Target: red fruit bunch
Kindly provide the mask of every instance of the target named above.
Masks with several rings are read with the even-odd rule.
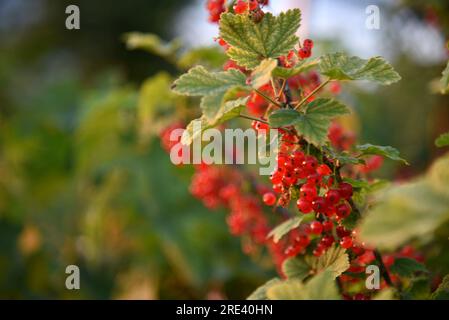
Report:
[[[222,13],[226,11],[225,2],[225,0],[208,0],[206,6],[207,9],[209,13],[209,21],[212,22],[217,23],[220,19],[221,12]]]

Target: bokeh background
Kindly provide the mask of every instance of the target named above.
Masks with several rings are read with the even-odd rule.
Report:
[[[189,194],[188,189],[192,168],[172,166],[156,136],[143,146],[138,142],[135,121],[139,87],[145,79],[161,71],[176,75],[176,69],[164,59],[146,52],[126,50],[122,34],[131,31],[151,32],[166,40],[179,38],[185,48],[213,45],[218,26],[208,23],[205,1],[181,0],[75,1],[29,0],[0,0],[0,298],[88,298],[99,299],[122,298],[156,299],[173,298],[243,298],[275,272],[266,260],[243,255],[240,240],[229,235],[223,212],[210,212]],[[303,10],[302,36],[312,37],[318,45],[314,55],[327,51],[344,50],[363,57],[382,55],[388,58],[404,79],[400,83],[387,88],[374,87],[364,84],[345,87],[341,98],[357,111],[358,118],[351,121],[362,142],[396,146],[413,166],[404,169],[386,161],[378,176],[403,180],[421,173],[438,154],[432,143],[437,135],[449,129],[449,98],[433,93],[432,84],[440,75],[448,58],[445,44],[449,36],[449,2],[445,0],[354,1],[350,0],[272,0],[269,9],[275,13],[296,6]],[[81,268],[81,290],[70,291],[65,288],[65,269],[71,263]],[[81,30],[65,29],[65,8],[70,4],[78,5],[81,12]],[[380,6],[381,30],[365,29],[365,7],[373,4]]]

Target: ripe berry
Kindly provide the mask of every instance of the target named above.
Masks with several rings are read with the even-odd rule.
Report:
[[[312,210],[312,203],[309,201],[303,198],[300,198],[297,202],[297,206],[299,210],[305,214],[310,213]]]
[[[322,233],[323,229],[323,228],[322,224],[318,221],[314,221],[310,224],[311,230],[311,231],[313,234],[317,234],[317,235]]]
[[[315,186],[311,184],[304,184],[300,189],[300,198],[302,198],[309,201],[313,201],[316,198],[317,194],[317,190]]]
[[[322,245],[318,244],[318,245],[313,251],[313,255],[317,257],[321,256],[324,252],[325,248]]]
[[[308,175],[307,179],[307,183],[309,184],[316,185],[320,184],[322,177],[320,174],[316,173],[311,173],[313,174]]]
[[[327,208],[327,204],[324,198],[322,197],[317,197],[312,203],[313,210],[317,213],[325,213],[325,212]]]
[[[339,184],[339,192],[341,197],[347,200],[352,197],[353,193],[353,189],[352,185],[348,183],[343,182]]]
[[[307,40],[304,40],[303,45],[304,47],[312,49],[310,48],[313,48],[314,42],[313,44],[313,40],[309,39],[305,39]]]
[[[344,237],[340,240],[340,244],[343,248],[348,249],[352,247],[353,242],[351,237],[347,236],[345,237]]]
[[[339,218],[345,218],[349,216],[351,212],[351,208],[349,204],[345,203],[341,203],[343,204],[339,204],[336,208],[336,213]]]
[[[234,7],[233,6],[235,13],[240,14],[245,14],[248,9],[248,5],[246,1],[242,0],[238,0],[238,1]]]
[[[304,248],[305,248],[309,245],[310,241],[310,240],[309,236],[305,235],[300,235],[302,236],[299,236],[296,240],[299,245]]]
[[[254,10],[258,8],[259,4],[258,4],[257,0],[249,0],[249,8],[250,10]]]
[[[325,198],[328,203],[328,204],[332,205],[337,204],[340,200],[340,194],[338,190],[332,189],[326,193]]]
[[[273,206],[275,204],[276,200],[276,196],[271,192],[268,192],[263,195],[263,202],[268,206]]]
[[[318,166],[316,170],[318,174],[323,175],[321,176],[326,176],[331,174],[332,172],[332,171],[326,164],[322,164]]]
[[[321,245],[327,248],[331,246],[334,242],[335,240],[333,236],[331,235],[327,235],[323,237],[320,242]]]
[[[312,55],[312,52],[310,47],[305,47],[301,48],[298,52],[298,54],[299,58],[303,59],[308,58]]]
[[[323,231],[327,232],[332,231],[333,227],[333,225],[332,221],[328,220],[322,223],[323,229]]]
[[[336,231],[338,237],[341,238],[346,237],[350,235],[351,235],[351,231],[346,230],[343,226],[337,226]]]
[[[304,168],[306,170],[310,172],[310,174],[314,172],[316,169],[318,165],[318,163],[317,159],[311,156],[305,156],[305,158],[302,164],[302,165]]]

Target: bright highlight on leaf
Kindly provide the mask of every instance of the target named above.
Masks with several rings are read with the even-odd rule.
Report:
[[[435,141],[435,145],[438,147],[442,147],[449,146],[449,132],[448,132],[441,134]]]
[[[332,54],[327,54],[321,57],[319,66],[322,74],[326,75],[333,80],[367,80],[378,83],[378,84],[387,85],[397,82],[402,78],[399,75],[387,61],[381,57],[374,57],[366,60],[358,57],[350,57],[343,53],[334,53]]]
[[[258,23],[253,22],[248,15],[241,15],[229,13],[225,13],[221,15],[220,26],[220,37],[224,40],[231,46],[226,52],[230,58],[236,62],[241,66],[251,69],[256,68],[263,59],[272,58],[274,59],[286,54],[298,43],[299,39],[295,34],[300,25],[301,17],[300,9],[293,9],[281,14],[276,17],[270,13],[266,13],[263,19]]]
[[[298,227],[302,221],[303,217],[294,217],[284,222],[275,228],[268,234],[267,238],[273,237],[273,241],[276,243],[285,235],[292,230]]]
[[[251,86],[256,89],[258,89],[269,82],[271,78],[273,70],[275,69],[277,65],[277,61],[273,59],[267,59],[263,61],[262,61],[260,65],[252,72],[251,77]]]

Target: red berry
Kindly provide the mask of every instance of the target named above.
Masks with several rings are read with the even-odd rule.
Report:
[[[329,220],[326,221],[322,223],[323,229],[323,231],[327,232],[332,231],[333,227],[333,222]]]
[[[271,192],[268,192],[263,195],[263,202],[268,206],[273,206],[275,204],[276,200],[276,196]]]
[[[259,4],[258,4],[257,0],[249,0],[249,6],[250,10],[254,10],[258,8]]]
[[[317,213],[325,213],[327,208],[327,204],[324,198],[322,197],[317,197],[312,203],[313,210]]]
[[[322,177],[320,174],[316,173],[311,173],[313,174],[308,175],[307,179],[307,183],[309,184],[316,185],[320,184]]]
[[[326,193],[325,198],[328,203],[328,204],[333,205],[337,204],[340,200],[340,194],[338,190],[332,189]]]
[[[340,240],[340,244],[343,248],[348,249],[352,247],[353,242],[351,237],[347,236],[345,237],[344,237]]]
[[[337,226],[336,231],[338,237],[341,238],[346,237],[350,235],[351,235],[351,231],[346,230],[343,226]]]
[[[336,207],[336,213],[339,218],[345,218],[349,216],[351,212],[351,207],[346,203],[342,203]]]
[[[321,176],[326,176],[331,174],[332,172],[332,171],[326,164],[322,164],[318,166],[316,170],[318,174],[323,175]]]
[[[306,214],[311,212],[312,210],[312,203],[303,198],[300,198],[297,202],[297,206],[298,208],[301,212]]]
[[[235,13],[240,14],[245,14],[248,9],[248,5],[246,1],[242,0],[238,0],[237,4],[235,6],[234,4],[234,9]]]
[[[305,169],[311,173],[313,173],[317,167],[318,165],[318,163],[317,159],[311,156],[306,156],[302,164]]]
[[[304,47],[300,49],[298,53],[299,58],[303,59],[308,58],[312,55],[312,52],[310,47]]]
[[[317,234],[317,235],[322,233],[323,229],[323,228],[322,224],[318,221],[314,221],[310,224],[311,230],[311,231],[313,234]]]
[[[353,188],[351,184],[344,182],[343,182],[339,184],[339,192],[341,197],[347,200],[352,197],[353,193]]]
[[[303,45],[304,47],[312,49],[310,48],[313,48],[314,42],[313,44],[313,40],[309,39],[305,39],[307,40],[304,40]]]
[[[300,189],[300,198],[302,198],[309,201],[313,201],[316,197],[317,195],[317,191],[316,187],[310,184],[304,184]]]
[[[324,252],[325,248],[319,244],[313,251],[313,255],[317,257],[321,256]]]
[[[299,245],[304,248],[308,246],[310,242],[310,240],[309,236],[305,235],[301,235],[303,236],[298,237],[296,240]]]
[[[334,237],[330,235],[327,235],[325,236],[321,239],[320,244],[327,248],[331,246],[334,242],[335,241]]]

